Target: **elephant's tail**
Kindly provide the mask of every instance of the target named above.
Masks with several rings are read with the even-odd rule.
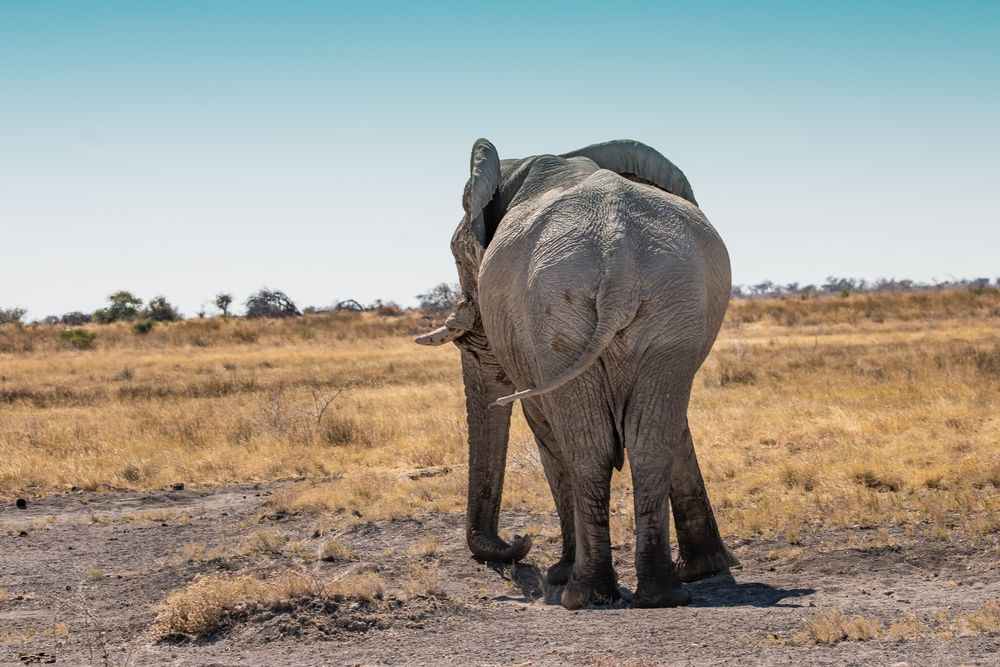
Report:
[[[601,356],[619,331],[627,326],[634,317],[639,305],[635,282],[623,278],[634,274],[630,258],[624,248],[619,247],[609,259],[596,299],[597,321],[593,336],[579,359],[569,368],[553,379],[537,387],[521,391],[497,399],[493,405],[501,406],[512,403],[517,400],[547,394],[561,387],[586,372]]]

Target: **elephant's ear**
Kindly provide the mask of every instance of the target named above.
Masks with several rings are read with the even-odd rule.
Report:
[[[561,155],[565,158],[580,156],[586,157],[596,163],[599,167],[613,171],[633,180],[649,184],[676,195],[698,206],[691,186],[683,172],[669,160],[653,148],[634,140],[616,140],[597,144]]]
[[[473,234],[479,243],[484,247],[488,245],[496,230],[501,218],[499,190],[501,173],[498,152],[491,142],[481,138],[476,141],[472,150],[469,181],[466,187],[464,205]]]

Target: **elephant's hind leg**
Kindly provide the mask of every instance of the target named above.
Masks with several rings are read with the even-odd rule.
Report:
[[[625,417],[626,443],[633,482],[636,541],[635,563],[638,583],[633,602],[638,607],[670,607],[688,604],[692,597],[683,586],[672,561],[669,539],[669,502],[676,452],[682,445],[685,423],[686,397],[672,396],[654,379],[638,384],[634,395],[635,399]]]
[[[689,428],[685,427],[683,439],[676,452],[673,475],[670,490],[670,499],[679,548],[677,572],[682,581],[693,581],[711,576],[740,564],[722,541],[706,490],[695,452]]]
[[[548,569],[545,584],[553,586],[565,585],[569,581],[575,557],[575,532],[572,482],[569,468],[550,424],[543,414],[537,399],[528,399],[521,404],[527,421],[535,436],[543,468],[555,502],[560,522],[562,542],[562,552],[560,560]]]
[[[578,609],[592,603],[610,602],[618,598],[617,577],[612,565],[609,524],[610,481],[614,458],[615,442],[614,425],[598,382],[587,382],[588,376],[584,376],[579,381],[546,399],[546,414],[552,416],[551,423],[566,455],[564,461],[569,467],[572,488],[575,550],[571,573],[561,598],[561,604],[568,609]]]

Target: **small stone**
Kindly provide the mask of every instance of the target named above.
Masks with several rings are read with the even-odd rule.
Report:
[[[22,498],[18,498],[15,503],[16,507],[19,509],[24,510],[27,508],[27,504],[26,500]]]
[[[176,482],[171,484],[171,489],[175,491],[180,491],[185,489],[185,484],[182,482]]]
[[[28,535],[27,531],[23,530],[20,530],[18,534],[19,537],[27,537]]]

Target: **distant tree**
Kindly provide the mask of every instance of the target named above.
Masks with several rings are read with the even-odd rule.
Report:
[[[0,324],[20,324],[22,319],[27,311],[22,308],[14,307],[12,308],[0,308]]]
[[[59,323],[69,326],[79,326],[90,322],[93,317],[89,314],[78,311],[74,311],[65,314],[58,318]]]
[[[462,295],[459,286],[455,284],[441,283],[422,294],[416,295],[421,309],[428,312],[439,312],[453,309],[461,301]]]
[[[181,318],[175,307],[168,302],[163,295],[157,296],[150,300],[144,312],[146,319],[155,322],[171,322],[180,320]]]
[[[215,306],[222,311],[223,317],[229,317],[229,309],[233,301],[233,296],[228,293],[221,292],[215,296]]]
[[[301,315],[300,311],[289,297],[279,290],[271,290],[265,287],[247,299],[246,304],[248,318],[281,318]]]
[[[364,306],[354,299],[347,299],[336,303],[334,307],[336,311],[353,311],[360,312],[366,310]]]
[[[369,309],[375,311],[377,315],[385,317],[397,317],[404,314],[404,310],[396,303],[392,301],[386,302],[378,298]]]
[[[118,291],[108,297],[109,304],[106,308],[99,309],[93,313],[93,321],[103,324],[126,320],[133,320],[138,316],[143,303],[142,300],[127,291]]]
[[[826,281],[822,286],[823,290],[830,293],[839,293],[845,296],[852,292],[857,291],[858,287],[858,282],[850,278],[841,278],[829,276]]]

